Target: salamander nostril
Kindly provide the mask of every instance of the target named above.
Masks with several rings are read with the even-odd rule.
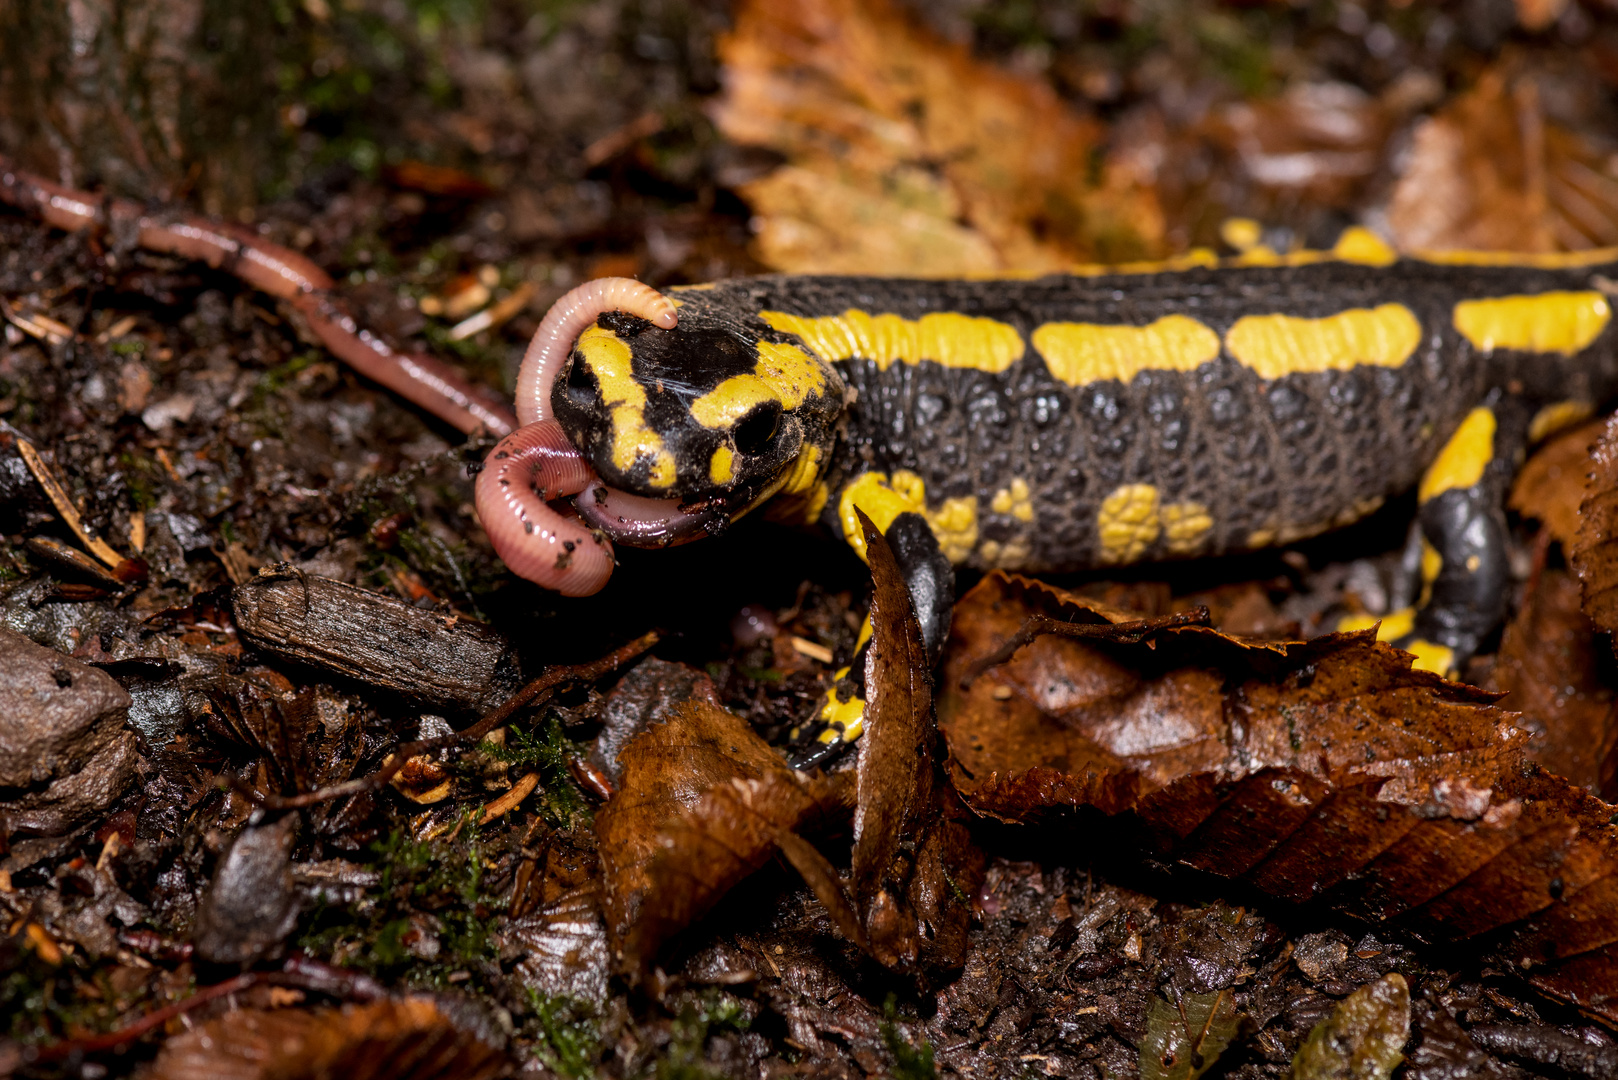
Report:
[[[754,409],[738,423],[734,433],[735,446],[739,453],[750,456],[764,453],[769,447],[776,433],[781,412],[780,406],[775,403],[768,403]]]

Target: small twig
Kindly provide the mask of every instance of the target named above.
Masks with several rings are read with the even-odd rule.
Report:
[[[367,776],[296,796],[259,796],[250,790],[243,793],[267,809],[277,810],[302,808],[339,798],[382,789],[410,758],[468,742],[474,742],[504,723],[519,709],[548,698],[551,691],[563,683],[593,680],[617,668],[651,648],[660,638],[654,630],[591,663],[550,669],[523,687],[476,723],[460,732],[396,746],[379,769]],[[240,789],[244,785],[238,780],[233,783]]]
[[[517,781],[510,789],[484,806],[478,820],[478,825],[486,825],[514,809],[537,787],[539,780],[538,773],[530,772]]]
[[[29,439],[18,437],[16,442],[19,453],[63,520],[91,553],[107,565],[120,582],[132,582],[143,575],[138,563],[125,558],[85,527],[76,507]]]
[[[1041,636],[1050,635],[1133,644],[1161,631],[1193,626],[1207,626],[1211,621],[1210,609],[1200,605],[1189,610],[1168,615],[1120,623],[1077,623],[1062,621],[1040,614],[1029,617],[1018,631],[997,650],[973,663],[961,679],[960,688],[965,691],[984,672],[1007,661],[1021,648]]]

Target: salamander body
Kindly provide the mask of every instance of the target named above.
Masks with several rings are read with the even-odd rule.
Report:
[[[667,332],[626,314],[605,314],[580,337],[552,394],[556,419],[611,488],[705,508],[722,523],[758,507],[787,520],[823,522],[860,550],[856,505],[884,529],[906,512],[920,516],[950,563],[984,569],[1062,571],[1247,550],[1291,542],[1357,520],[1400,492],[1420,487],[1426,605],[1404,628],[1409,642],[1434,642],[1445,665],[1470,653],[1499,617],[1506,581],[1502,493],[1528,440],[1586,415],[1618,390],[1618,343],[1609,305],[1618,259],[1613,252],[1503,260],[1490,255],[1400,259],[1365,233],[1349,234],[1336,252],[1220,263],[1193,258],[1171,268],[998,280],[934,280],[798,276],[757,277],[671,291],[680,324]]]
[[[1590,288],[1591,271],[1449,266],[1402,260],[1385,268],[1331,262],[1302,267],[1204,268],[1157,274],[978,282],[786,277],[727,282],[706,291],[679,293],[682,330],[717,326],[745,340],[793,342],[832,362],[851,392],[835,443],[806,509],[843,531],[848,493],[874,486],[868,473],[913,475],[906,492],[921,503],[950,560],[985,569],[1069,570],[1159,557],[1222,553],[1284,543],[1348,523],[1415,484],[1466,417],[1500,388],[1539,405],[1572,400],[1586,410],[1618,387],[1618,359],[1605,294]]]

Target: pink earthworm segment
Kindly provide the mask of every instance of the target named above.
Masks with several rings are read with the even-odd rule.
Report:
[[[603,314],[610,311],[623,311],[642,318],[667,331],[678,324],[673,302],[649,286],[629,278],[609,277],[589,281],[567,292],[552,305],[530,343],[519,368],[516,391],[516,415],[524,425],[551,417],[551,397],[556,377],[579,335]]]
[[[555,420],[526,424],[504,438],[490,454],[476,480],[475,497],[477,512],[497,554],[515,574],[568,596],[588,596],[600,590],[613,572],[614,558],[611,542],[578,520],[559,513],[546,500],[576,495],[595,479],[592,472]]]
[[[326,348],[364,375],[465,432],[487,431],[504,436],[516,427],[515,417],[452,367],[430,356],[395,350],[368,331],[361,330],[332,294],[333,280],[307,257],[263,240],[249,230],[196,217],[155,215],[133,202],[72,190],[19,170],[0,155],[0,200],[36,215],[66,232],[132,225],[141,247],[205,262],[294,305]]]

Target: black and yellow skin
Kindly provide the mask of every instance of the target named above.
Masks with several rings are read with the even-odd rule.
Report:
[[[1393,634],[1442,671],[1465,659],[1501,617],[1507,583],[1501,498],[1530,436],[1583,417],[1618,391],[1618,327],[1612,326],[1608,290],[1618,291],[1618,251],[1507,262],[1488,256],[1401,260],[1364,236],[1328,253],[1169,269],[992,280],[936,280],[787,276],[735,280],[676,292],[680,327],[670,332],[644,326],[631,340],[636,379],[647,387],[646,423],[673,454],[675,477],[658,488],[645,483],[650,457],[613,440],[616,427],[579,354],[554,395],[558,418],[608,481],[641,494],[705,501],[733,517],[767,501],[776,516],[821,521],[860,548],[850,509],[857,504],[885,530],[906,513],[923,519],[951,564],[1057,572],[1246,550],[1291,542],[1358,519],[1397,494],[1419,486],[1423,605]],[[683,405],[764,366],[760,350],[800,349],[820,370],[774,397],[759,391],[697,421]],[[713,458],[721,449],[733,454],[726,483]]]

